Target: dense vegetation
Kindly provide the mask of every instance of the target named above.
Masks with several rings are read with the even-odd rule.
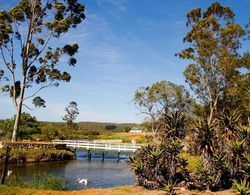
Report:
[[[189,31],[184,38],[184,42],[188,44],[188,48],[176,55],[190,63],[184,71],[184,75],[195,95],[192,100],[184,87],[165,81],[157,82],[151,86],[138,89],[135,94],[135,102],[147,116],[145,124],[154,132],[153,137],[148,140],[149,144],[136,152],[130,159],[131,166],[137,176],[138,183],[147,188],[153,189],[162,188],[173,194],[173,185],[184,185],[192,189],[204,190],[209,189],[214,191],[231,188],[234,183],[240,194],[249,194],[250,176],[250,118],[249,114],[250,102],[250,87],[249,83],[250,53],[239,51],[243,43],[249,36],[249,30],[234,22],[234,14],[229,7],[223,7],[218,3],[214,3],[203,12],[200,8],[193,9],[187,15],[187,26]],[[200,156],[195,165],[189,165],[190,156],[196,157]]]
[[[55,139],[68,139],[66,138],[73,139],[120,139],[126,142],[131,142],[133,137],[125,134],[133,127],[137,125],[132,123],[130,124],[103,123],[99,122],[85,122],[73,123],[73,128],[72,126],[70,130],[68,124],[61,122],[40,122],[34,117],[27,113],[22,113],[20,125],[20,133],[19,140],[40,140],[49,141]],[[10,140],[15,117],[0,121],[0,130],[4,131],[0,137],[3,140]],[[143,135],[140,137],[135,137],[139,142],[143,142],[144,137]]]

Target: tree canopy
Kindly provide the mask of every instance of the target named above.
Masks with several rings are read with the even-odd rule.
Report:
[[[191,101],[189,93],[182,85],[178,85],[169,81],[161,81],[155,83],[148,87],[142,87],[136,90],[134,97],[134,101],[141,111],[142,114],[146,115],[147,119],[150,124],[152,132],[156,132],[160,127],[159,120],[164,116],[162,115],[174,113],[177,111],[180,111],[186,113],[189,111],[191,105]]]
[[[68,126],[71,127],[79,114],[79,110],[77,106],[77,103],[75,101],[71,101],[67,107],[65,107],[65,112],[67,113],[63,116],[63,120],[66,121]]]
[[[203,12],[202,12],[201,8],[192,9],[187,15],[187,21],[186,25],[190,29],[182,41],[187,42],[189,46],[177,55],[181,58],[191,60],[191,63],[189,64],[184,72],[186,79],[197,96],[205,105],[208,104],[210,109],[210,114],[209,119],[211,120],[214,115],[218,110],[222,110],[227,106],[236,108],[240,107],[249,111],[249,106],[246,106],[247,101],[249,105],[250,88],[249,82],[250,78],[249,67],[250,62],[249,59],[249,51],[243,54],[239,51],[245,38],[249,35],[249,31],[234,21],[234,12],[228,7],[223,7],[220,3],[214,3]]]
[[[13,141],[17,140],[19,121],[23,105],[29,108],[25,101],[32,98],[34,106],[38,107],[45,106],[45,100],[38,96],[38,92],[45,88],[52,86],[58,86],[61,81],[69,82],[71,78],[70,74],[62,69],[62,64],[66,64],[61,59],[67,57],[69,66],[75,66],[77,62],[74,56],[78,52],[78,47],[77,43],[71,44],[67,44],[61,47],[52,47],[51,40],[60,38],[62,34],[67,33],[71,28],[75,28],[85,19],[84,10],[84,5],[75,0],[22,0],[9,10],[0,10],[0,53],[3,63],[0,67],[1,90],[9,94],[13,101],[16,111],[16,118],[12,138]],[[26,89],[36,86],[30,94],[26,95]]]
[[[40,125],[36,118],[36,117],[31,116],[29,113],[24,113],[26,112],[22,113],[20,121],[20,126],[19,137],[22,139],[31,139],[33,135],[40,134],[41,132]],[[14,126],[16,116],[11,117],[13,118],[8,119],[3,122],[3,128],[6,132],[5,133],[7,137],[11,137],[11,133],[13,129],[13,124]]]

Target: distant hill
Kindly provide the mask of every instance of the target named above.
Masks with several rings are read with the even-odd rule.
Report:
[[[77,123],[76,123],[81,130],[89,130],[104,131],[108,130],[117,131],[126,131],[132,128],[133,126],[137,126],[137,124],[135,123],[117,123],[99,122],[79,122]],[[52,122],[42,121],[41,124],[48,125],[46,124],[59,125],[63,125],[66,123],[62,122]]]
[[[107,130],[120,132],[121,131],[127,131],[131,129],[133,127],[139,125],[135,123],[117,123],[99,122],[79,122],[77,123],[76,123],[81,130],[102,131],[107,131]],[[49,125],[60,126],[64,126],[65,124],[65,122],[55,122],[43,121],[39,121],[41,125]],[[0,119],[0,129],[3,124],[4,120]]]
[[[112,130],[124,131],[127,129],[133,128],[131,127],[138,125],[134,123],[115,123],[99,122],[80,122],[76,124],[78,124],[79,128],[89,130]]]

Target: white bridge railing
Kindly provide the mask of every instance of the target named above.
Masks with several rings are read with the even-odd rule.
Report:
[[[138,149],[143,145],[124,143],[119,143],[105,142],[105,140],[99,140],[101,141],[95,140],[96,141],[78,140],[53,140],[52,142],[55,144],[66,144],[67,147],[79,148],[83,148],[88,150],[91,149],[97,150],[114,151],[119,151],[119,152],[123,151],[134,152]]]

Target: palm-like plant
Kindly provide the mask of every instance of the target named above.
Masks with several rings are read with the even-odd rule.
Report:
[[[250,148],[250,124],[249,126],[245,126],[241,125],[237,127],[236,135],[238,140],[245,140],[244,145],[245,143],[245,147],[249,152]]]
[[[232,156],[237,157],[242,157],[242,154],[243,156],[245,150],[244,145],[245,140],[237,141],[236,139],[235,141],[233,140],[231,141],[229,141],[228,144],[232,152]]]
[[[229,129],[231,131],[235,131],[237,126],[240,124],[241,112],[240,110],[236,109],[237,110],[232,110],[228,108],[229,109],[226,109],[224,113],[220,116],[220,120],[222,123],[223,127],[225,127]]]
[[[142,149],[137,150],[135,154],[130,158],[130,165],[134,171],[137,176],[137,180],[139,184],[147,188],[152,188],[150,189],[159,188],[163,188],[167,184],[178,182],[182,181],[184,178],[183,174],[188,174],[188,172],[184,170],[188,162],[178,156],[182,150],[183,146],[181,142],[181,138],[185,135],[184,129],[185,123],[185,116],[182,114],[177,112],[173,114],[165,114],[162,118],[161,122],[163,123],[161,131],[158,136],[160,137],[161,142],[152,144],[141,148]]]
[[[185,135],[185,129],[186,119],[185,115],[181,112],[178,112],[178,111],[174,113],[170,113],[164,114],[163,119],[162,117],[163,123],[163,130],[162,128],[163,138],[164,136],[166,140],[167,139],[170,137],[175,138],[183,138]]]
[[[215,152],[215,142],[217,139],[217,135],[215,129],[215,121],[211,121],[207,118],[204,120],[199,120],[196,124],[195,132],[196,136],[196,142],[199,146],[199,150],[204,154],[210,156]]]
[[[249,135],[249,129],[244,127],[241,127],[236,129],[236,136],[235,140],[231,140],[228,142],[230,158],[231,168],[231,177],[234,178],[239,179],[243,177],[249,177],[250,173],[250,163],[249,142],[250,144]]]

